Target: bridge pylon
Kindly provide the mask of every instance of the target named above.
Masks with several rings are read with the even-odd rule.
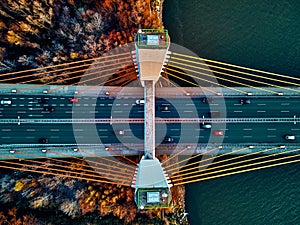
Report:
[[[170,186],[171,188],[171,183],[159,160],[155,156],[155,84],[158,80],[169,58],[168,51],[170,44],[170,39],[167,30],[147,29],[140,29],[135,38],[135,54],[134,60],[141,83],[144,88],[144,155],[141,159],[132,182],[132,185],[135,189],[135,200],[139,209],[160,208],[164,208],[169,207],[171,197]]]

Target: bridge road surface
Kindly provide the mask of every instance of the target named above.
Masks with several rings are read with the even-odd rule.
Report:
[[[79,98],[79,103],[70,103],[69,98],[56,96],[22,96],[18,95],[12,96],[2,95],[0,100],[7,99],[13,100],[11,105],[0,105],[0,119],[11,118],[15,119],[19,116],[24,119],[29,118],[58,118],[67,118],[71,119],[74,111],[77,118],[109,118],[112,116],[115,118],[143,118],[144,114],[143,110],[143,106],[135,104],[136,99],[132,98],[120,99],[87,97]],[[99,137],[97,138],[87,135],[91,125],[81,124],[75,128],[70,124],[22,124],[18,126],[17,124],[0,124],[0,144],[24,144],[28,143],[37,144],[39,138],[46,137],[49,139],[49,144],[75,144],[76,142],[73,131],[75,131],[77,140],[82,139],[82,143],[99,143],[99,138],[103,144],[118,143],[143,143],[143,124],[117,124],[112,125],[108,124],[98,124],[95,126]],[[223,143],[292,143],[283,139],[286,134],[296,135],[296,139],[293,143],[300,143],[300,125],[292,123],[228,123],[223,131],[225,135]],[[254,96],[249,98],[252,104],[246,105],[240,105],[240,97],[232,98],[225,98],[227,118],[268,117],[287,117],[300,116],[300,104],[298,104],[300,97],[289,97],[285,96],[263,97],[257,98]],[[220,98],[215,97],[210,104],[203,103],[201,98],[192,99],[193,107],[190,99],[169,99],[169,101],[162,99],[156,99],[156,116],[166,118],[178,118],[179,114],[183,117],[194,117],[195,115],[209,117],[210,108],[224,113]],[[175,142],[188,143],[206,143],[218,124],[214,125],[211,130],[206,130],[200,129],[199,124],[156,124],[156,130],[159,131],[166,129],[166,136],[173,137]],[[51,113],[43,111],[43,107],[54,106],[56,110]],[[43,97],[49,100],[49,104],[39,104],[38,100]],[[160,111],[160,105],[168,105],[170,110],[164,111]],[[113,131],[125,130],[125,134],[121,137]],[[183,129],[189,131],[191,135],[187,135],[181,136]],[[157,143],[161,143],[163,137],[155,135]],[[213,137],[215,142],[222,141],[221,137]],[[176,110],[171,103],[171,102],[176,104]]]

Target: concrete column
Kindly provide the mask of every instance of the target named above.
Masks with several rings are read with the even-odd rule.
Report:
[[[145,117],[144,124],[144,146],[145,156],[148,158],[155,158],[155,97],[155,85],[154,81],[150,80],[145,80],[144,91],[144,97],[145,101],[144,108],[144,119]]]

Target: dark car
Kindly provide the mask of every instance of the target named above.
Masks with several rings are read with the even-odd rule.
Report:
[[[213,99],[211,98],[204,97],[203,99],[202,97],[202,102],[206,104],[211,103],[213,103]]]
[[[40,138],[39,141],[40,144],[47,144],[48,142],[48,138]]]
[[[240,100],[240,104],[250,104],[251,102],[249,98],[244,98]]]
[[[49,100],[48,102],[48,99],[42,98],[38,100],[38,103],[41,104],[48,104]]]
[[[169,111],[169,106],[165,105],[162,105],[159,107],[160,111],[164,112],[162,111]]]
[[[44,111],[47,112],[54,112],[55,110],[55,108],[53,107],[44,107]]]
[[[163,141],[163,142],[170,143],[174,142],[174,139],[171,137],[165,137]]]

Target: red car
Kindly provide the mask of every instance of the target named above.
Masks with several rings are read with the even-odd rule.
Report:
[[[224,132],[220,130],[215,130],[214,133],[215,136],[223,136],[224,134]]]
[[[73,103],[77,103],[78,102],[78,98],[70,98],[70,102]]]

